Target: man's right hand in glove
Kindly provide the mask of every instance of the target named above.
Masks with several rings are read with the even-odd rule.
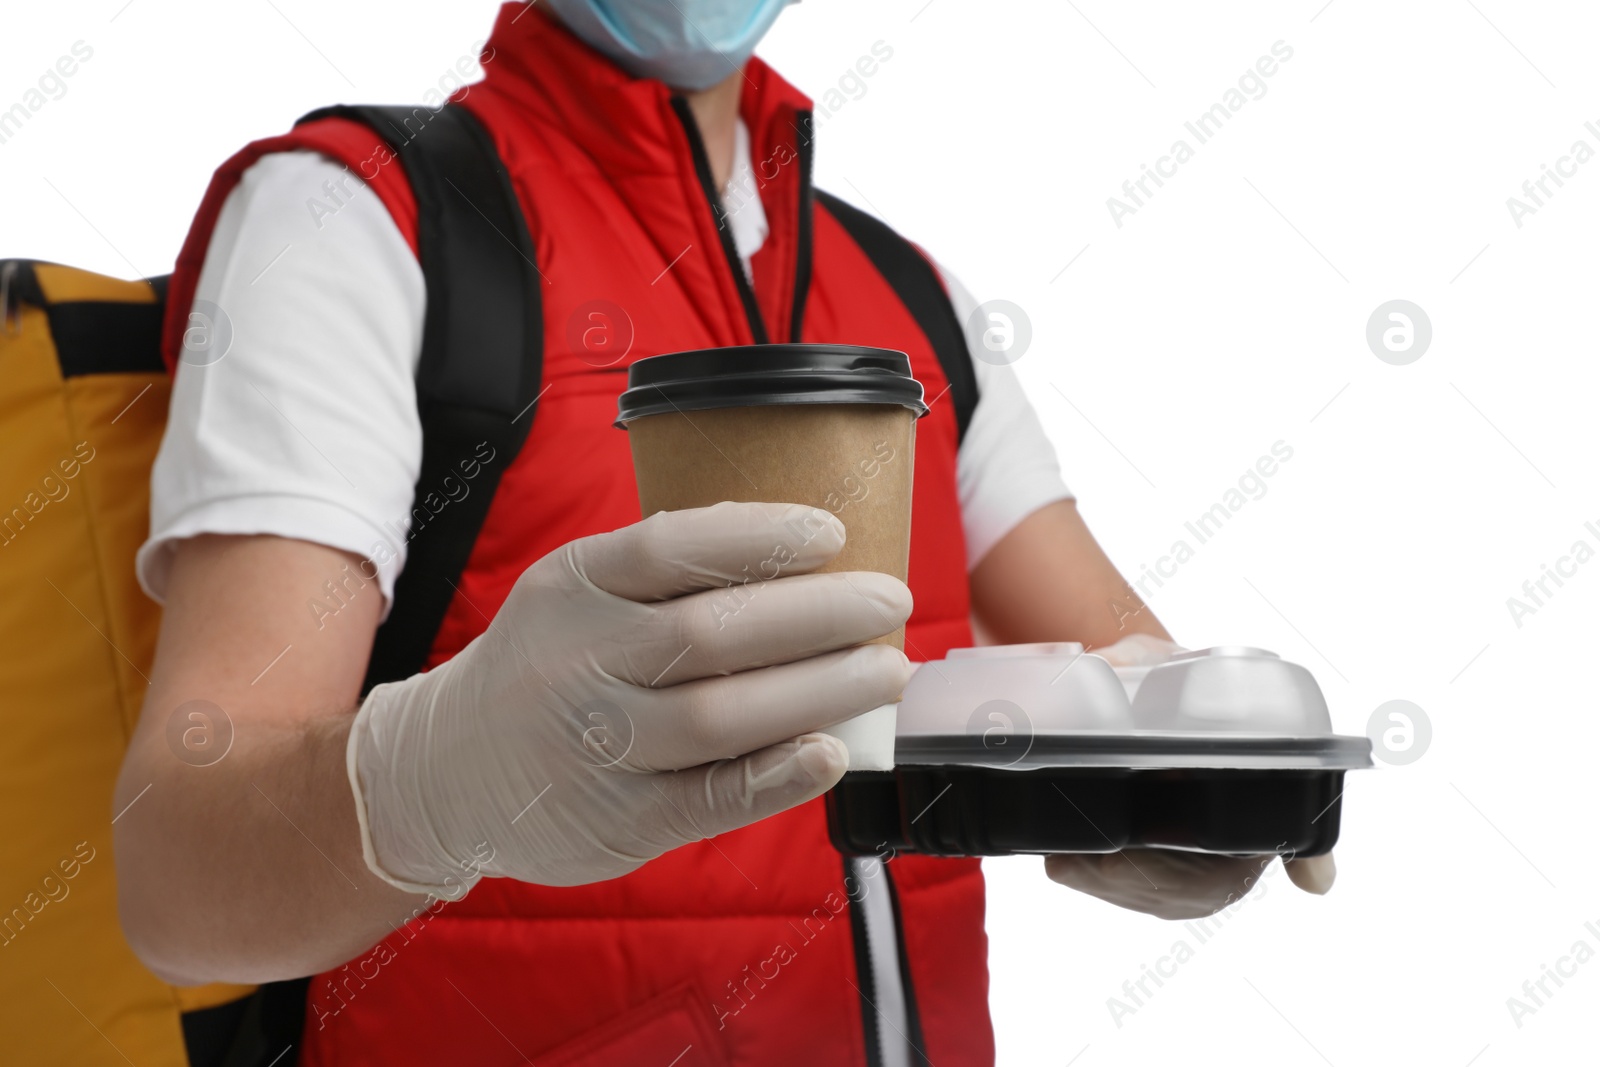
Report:
[[[528,568],[482,635],[436,670],[375,689],[352,715],[384,601],[371,581],[338,599],[336,612],[308,611],[308,600],[327,604],[329,582],[348,592],[359,558],[324,546],[267,536],[203,536],[178,543],[143,715],[129,748],[112,806],[120,899],[126,936],[148,966],[172,982],[265,981],[313,972],[355,957],[437,895],[454,899],[484,873],[561,886],[618,877],[674,847],[751,823],[821,794],[842,775],[848,755],[837,741],[812,732],[897,698],[910,673],[904,655],[887,645],[854,646],[897,629],[911,612],[904,584],[878,573],[812,574],[843,546],[843,526],[822,511],[782,504],[723,504],[712,508],[658,515],[626,529],[573,542]],[[215,745],[192,749],[197,708]]]
[[[486,633],[435,671],[374,689],[361,707],[350,738],[349,769],[363,819],[365,858],[372,871],[401,889],[441,893],[470,870],[547,885],[574,885],[618,877],[672,848],[744,826],[819,795],[840,779],[849,757],[840,741],[810,732],[896,699],[911,674],[905,655],[888,645],[861,645],[903,623],[912,609],[910,592],[899,580],[877,573],[807,574],[838,554],[844,527],[828,513],[791,505],[726,503],[700,510],[660,513],[630,528],[570,543],[525,571]]]

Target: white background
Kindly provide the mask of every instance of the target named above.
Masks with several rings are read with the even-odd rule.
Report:
[[[1298,894],[1279,871],[1205,944],[1180,927],[1119,911],[1046,882],[1036,859],[989,862],[992,1001],[1002,1063],[1516,1064],[1592,1060],[1600,962],[1586,965],[1518,1028],[1505,1002],[1581,939],[1600,951],[1600,862],[1594,856],[1595,646],[1600,560],[1586,565],[1518,628],[1505,602],[1581,538],[1600,550],[1600,493],[1596,487],[1594,257],[1600,159],[1583,168],[1518,229],[1505,202],[1581,138],[1600,151],[1595,12],[1579,6],[1480,0],[1207,5],[807,1],[781,18],[762,53],[816,97],[882,39],[894,55],[822,128],[817,180],[919,240],[984,298],[1005,298],[1027,310],[1034,340],[1017,365],[1096,532],[1128,576],[1153,563],[1279,439],[1295,456],[1151,600],[1159,616],[1189,646],[1241,641],[1276,649],[1318,674],[1342,732],[1361,733],[1379,703],[1409,698],[1432,718],[1434,742],[1417,763],[1356,774],[1348,784],[1338,886],[1323,900]],[[14,6],[0,40],[0,109],[11,107],[79,39],[95,54],[0,151],[0,255],[43,257],[130,277],[167,271],[212,168],[248,139],[283,130],[297,114],[331,101],[416,101],[492,24],[491,3],[100,0]],[[1417,302],[1433,321],[1432,347],[1408,367],[1381,363],[1364,342],[1368,315],[1395,297]],[[1280,39],[1294,50],[1266,87],[1203,146],[1183,130]],[[1183,136],[1196,156],[1118,229],[1105,201]],[[1106,1003],[1182,937],[1196,955],[1118,1027]]]

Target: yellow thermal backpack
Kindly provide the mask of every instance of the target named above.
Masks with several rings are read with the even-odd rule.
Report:
[[[137,585],[134,556],[149,532],[149,476],[166,424],[170,387],[161,340],[167,279],[124,281],[54,264],[0,259],[0,990],[0,1065],[181,1067],[246,1062],[293,1067],[283,1055],[299,1044],[307,979],[275,983],[247,1002],[253,986],[168,987],[135,958],[120,930],[111,842],[113,786],[142,705],[159,630],[160,609]],[[376,636],[363,689],[421,671],[503,471],[521,449],[537,406],[543,339],[534,244],[494,145],[465,109],[449,104],[427,120],[428,137],[391,138],[419,203],[419,258],[429,299],[417,385],[424,444],[417,507],[479,441],[492,442],[497,463],[482,475],[488,488],[429,521],[429,536],[412,541],[393,608]],[[386,137],[411,129],[418,108],[341,105],[306,115],[357,120]]]
[[[129,949],[119,928],[112,846],[112,791],[128,740],[139,717],[161,613],[136,584],[133,556],[148,533],[149,474],[166,422],[170,383],[159,353],[164,280],[129,282],[44,262],[0,260],[0,974],[0,1063],[25,1065],[184,1067],[188,1062],[179,1014],[238,1000],[252,991],[240,986],[170,987],[149,973]]]

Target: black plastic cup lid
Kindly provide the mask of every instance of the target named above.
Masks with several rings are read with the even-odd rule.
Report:
[[[919,418],[927,412],[922,386],[912,375],[908,356],[904,352],[859,346],[823,344],[771,344],[697,350],[645,358],[630,365],[627,389],[619,396],[617,427],[623,427],[631,420],[656,414],[735,407],[801,404],[876,404],[904,406]]]

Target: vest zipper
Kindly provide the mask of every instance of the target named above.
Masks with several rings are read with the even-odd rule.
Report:
[[[812,271],[812,223],[814,212],[814,200],[812,179],[813,165],[813,113],[809,110],[797,112],[795,124],[796,141],[800,173],[798,241],[795,281],[788,340],[795,343],[801,342],[804,315]]]
[[[925,1051],[925,1044],[910,966],[903,934],[904,927],[899,894],[889,866],[886,862],[881,868],[890,897],[898,958],[898,962],[906,1014],[907,1032],[905,1036],[912,1050],[916,1055],[914,1062],[932,1066]]]
[[[731,270],[755,344],[769,344],[768,333],[753,290],[742,266],[724,211],[720,192],[716,187],[697,122],[685,98],[675,95],[670,101],[687,137],[696,174],[716,223],[724,256]]]
[[[725,260],[729,266],[756,344],[770,344],[768,332],[752,287],[742,266],[696,121],[686,99],[674,95],[671,103],[687,138],[697,178],[715,220]],[[851,896],[849,906],[857,984],[861,995],[862,1022],[867,1067],[883,1067],[881,1027],[875,1006],[878,996],[873,974],[865,910],[862,902]],[[797,118],[797,147],[801,169],[801,229],[794,304],[790,326],[791,340],[799,341],[811,269],[811,218],[812,113],[803,111]],[[896,902],[893,935],[896,941],[903,975],[906,970]],[[850,857],[844,857],[845,874],[860,881],[860,873]],[[908,985],[905,990],[908,1017],[916,1018]]]
[[[878,996],[871,963],[865,907],[859,896],[847,893],[854,952],[856,979],[860,997],[867,1067],[882,1067],[882,1040],[876,1006]],[[854,857],[843,857],[846,878],[861,886],[862,876],[860,867]]]

